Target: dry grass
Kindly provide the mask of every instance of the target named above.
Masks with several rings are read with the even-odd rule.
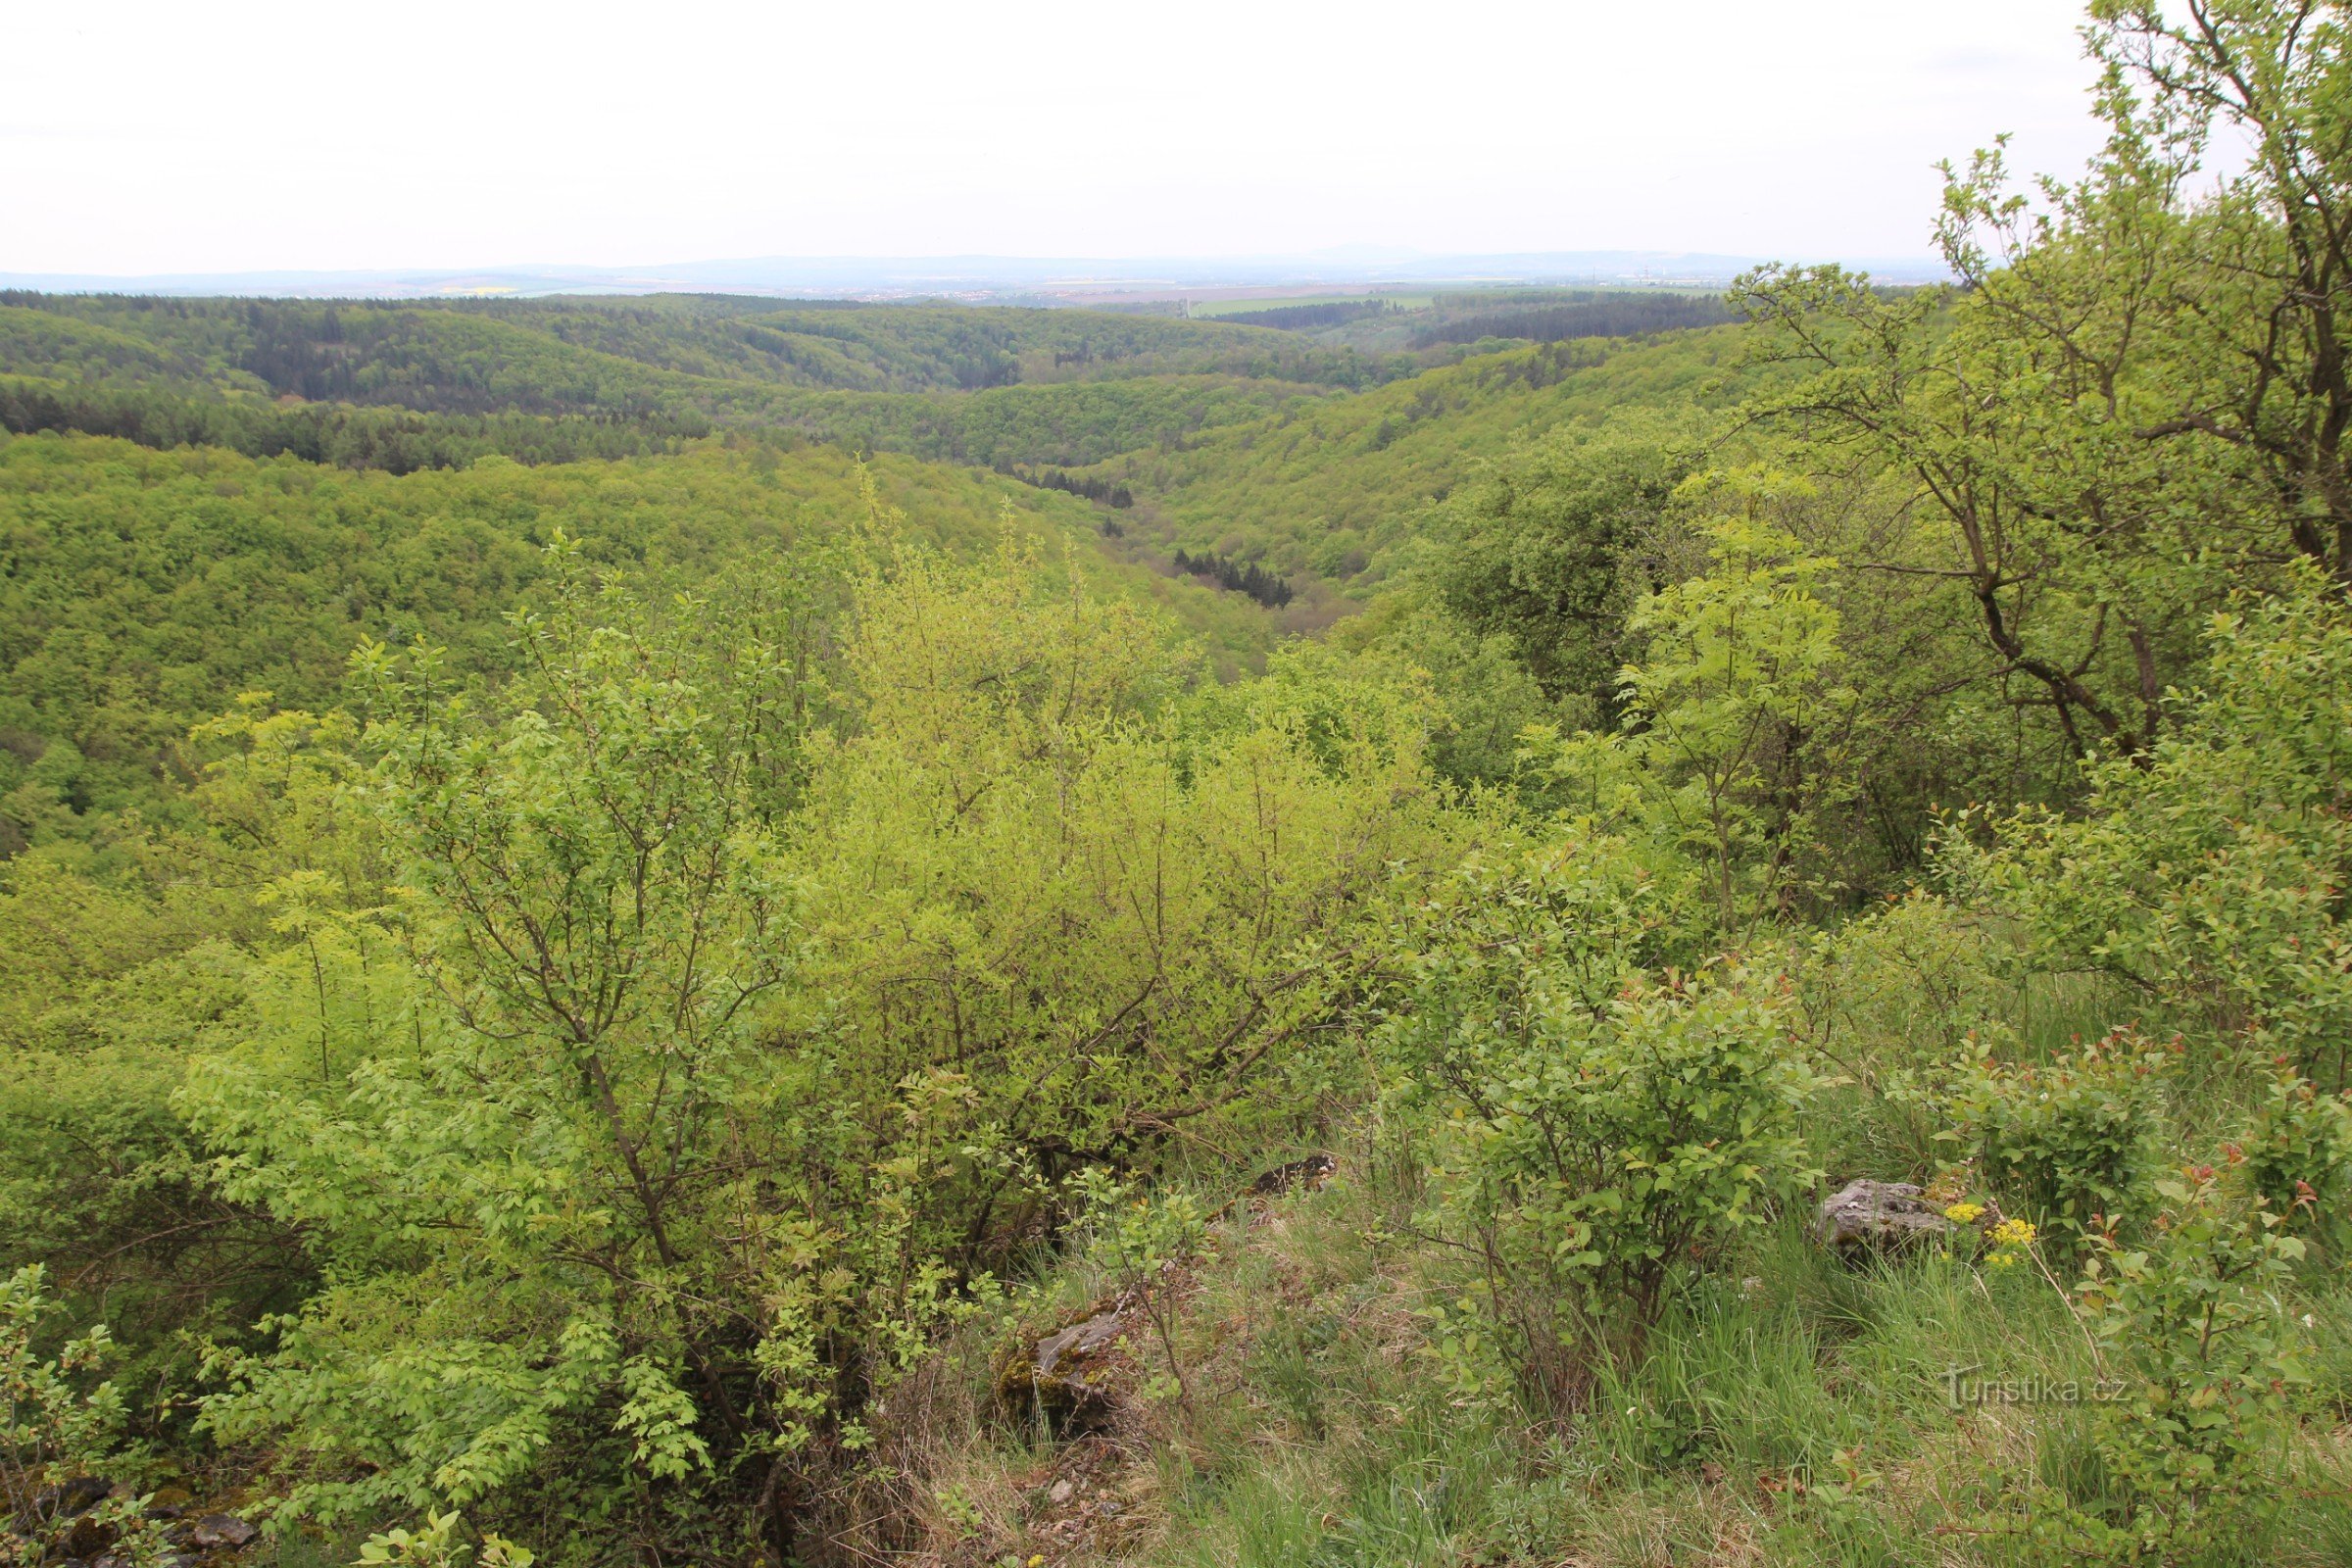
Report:
[[[1659,1330],[1646,1364],[1629,1381],[1604,1379],[1595,1406],[1565,1424],[1530,1423],[1506,1402],[1453,1395],[1430,1352],[1430,1306],[1460,1295],[1456,1259],[1409,1237],[1407,1200],[1366,1170],[1361,1152],[1330,1188],[1233,1207],[1200,1253],[1161,1285],[1180,1304],[1174,1341],[1189,1397],[1144,1392],[1164,1364],[1160,1342],[1137,1319],[1107,1429],[1060,1444],[992,1400],[996,1358],[1087,1312],[1109,1283],[1075,1259],[993,1320],[974,1324],[890,1396],[878,1425],[877,1462],[841,1536],[847,1560],[968,1568],[1122,1564],[1142,1568],[1634,1568],[1803,1563],[1956,1568],[2018,1561],[2015,1525],[2023,1497],[2080,1450],[2086,1411],[2048,1404],[1949,1408],[1940,1373],[1955,1364],[2052,1378],[2085,1373],[2088,1351],[2058,1295],[2021,1272],[1995,1278],[1951,1259],[1857,1271],[1817,1254],[1795,1227],[1762,1238],[1730,1277],[1703,1281]],[[2291,1484],[2302,1520],[2252,1559],[2311,1568],[2352,1558],[2352,1429],[2309,1426]],[[2336,1396],[2352,1410],[2352,1353],[2346,1354]]]

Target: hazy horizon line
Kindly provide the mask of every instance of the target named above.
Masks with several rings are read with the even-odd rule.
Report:
[[[340,287],[360,296],[411,297],[419,289],[451,297],[547,292],[782,291],[784,296],[815,290],[900,292],[926,287],[972,292],[1141,292],[1259,286],[1361,286],[1439,283],[1508,284],[1650,281],[1686,286],[1718,282],[1775,259],[1807,263],[1827,261],[1905,281],[1929,281],[1947,275],[1940,260],[1927,256],[1777,258],[1734,252],[1619,248],[1469,252],[1435,252],[1362,244],[1297,252],[1230,252],[1194,255],[1068,256],[949,252],[914,255],[787,254],[642,264],[532,262],[454,267],[243,268],[121,273],[55,270],[0,270],[0,288],[77,292],[250,293],[260,289]]]

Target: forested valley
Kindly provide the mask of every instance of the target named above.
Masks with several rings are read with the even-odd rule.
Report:
[[[2229,0],[2174,10],[2098,0],[2088,22],[2107,148],[2079,174],[2013,172],[2000,146],[1949,165],[1934,230],[1954,282],[1895,289],[1835,267],[1763,267],[1728,292],[1494,290],[1186,314],[673,296],[413,303],[0,295],[0,1563],[46,1568],[597,1568],[616,1564],[1455,1568],[1469,1564],[2346,1564],[2352,1553],[2352,51],[2339,6]]]

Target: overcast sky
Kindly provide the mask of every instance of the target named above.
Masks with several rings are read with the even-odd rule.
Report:
[[[140,272],[569,263],[608,266],[770,255],[1147,256],[1288,253],[1360,243],[1440,253],[1623,248],[1854,259],[1925,255],[1937,184],[1932,166],[2010,130],[2021,167],[2072,172],[2096,144],[2070,0],[1554,0],[1532,5],[1464,0],[1406,9],[1273,0],[1169,6],[1020,0],[522,5],[507,1],[13,0],[0,65],[0,271]]]

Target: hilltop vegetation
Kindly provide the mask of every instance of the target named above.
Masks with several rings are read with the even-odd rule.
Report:
[[[838,448],[701,447],[673,458],[530,467],[494,458],[456,471],[421,471],[403,478],[199,448],[165,453],[78,436],[0,443],[0,545],[9,564],[0,602],[0,847],[88,839],[129,808],[162,809],[188,760],[176,746],[192,728],[254,690],[292,710],[331,705],[341,688],[348,657],[365,638],[401,645],[425,637],[477,676],[512,673],[513,646],[502,615],[540,593],[550,542],[566,536],[583,564],[641,571],[653,585],[685,589],[732,565],[803,550],[862,511],[861,482],[880,504],[918,518],[924,539],[960,558],[988,554],[1002,530],[1048,541],[1085,579],[1171,608],[1230,663],[1261,653],[1265,635],[1240,608],[1182,582],[1120,569],[1095,553],[1093,511],[1067,497],[963,470],[882,458],[861,468]]]
[[[1094,472],[1129,485],[1140,500],[1132,525],[1170,544],[1245,558],[1284,576],[1319,580],[1359,594],[1389,577],[1428,510],[1488,462],[1553,428],[1596,421],[1626,409],[1686,410],[1694,421],[1732,405],[1747,379],[1740,361],[1746,339],[1720,329],[1624,345],[1561,344],[1501,351],[1411,376],[1352,398],[1299,403],[1180,442],[1145,448],[1102,463]]]
[[[1674,295],[1500,292],[1443,296],[1422,310],[1350,311],[1348,330],[1371,322],[1441,346],[1367,355],[1301,335],[1314,319],[1259,312],[1228,321],[1057,311],[898,306],[792,306],[725,298],[662,297],[636,302],[526,301],[401,306],[10,295],[0,301],[0,429],[112,434],[152,446],[194,444],[392,472],[462,465],[492,453],[529,463],[655,455],[728,428],[1013,471],[1110,466],[1086,481],[1146,497],[1138,538],[1165,569],[1177,548],[1231,557],[1308,595],[1300,625],[1322,623],[1341,607],[1321,584],[1368,589],[1417,510],[1509,439],[1619,405],[1718,397],[1711,380],[1730,366],[1724,342],[1650,334],[1686,321],[1722,318],[1721,305]],[[1538,346],[1514,347],[1497,334],[1523,330]],[[1637,347],[1612,348],[1609,335],[1642,334]]]
[[[1354,387],[1379,377],[1379,368],[1355,356],[1213,321],[1078,311],[856,305],[807,306],[716,297],[671,296],[624,303],[547,300],[407,304],[154,299],[19,294],[0,295],[0,356],[18,373],[66,380],[193,381],[220,391],[409,407],[426,412],[616,413],[698,402],[710,411],[751,387],[916,392],[1177,373],[1213,373]]]
[[[9,308],[13,420],[136,422],[0,440],[0,1561],[225,1562],[215,1507],[266,1523],[261,1561],[480,1568],[696,1563],[1440,1568],[1672,1562],[2324,1568],[2352,1559],[2352,467],[2335,433],[2352,423],[2352,38],[2277,0],[2231,0],[2191,33],[2128,5],[2093,8],[2111,146],[2036,219],[1994,154],[1952,171],[1937,231],[1958,286],[1894,293],[1834,268],[1763,268],[1731,291],[1732,323],[1365,367],[1295,337],[1396,322],[1138,329],[1128,374],[1064,361],[1089,318],[697,301],[375,311],[325,336],[323,307],[37,301]],[[2217,187],[2195,157],[2225,131],[2256,154]],[[867,456],[813,434],[807,399],[863,426]],[[259,365],[334,392],[280,409]],[[1241,368],[1185,358],[1270,340]]]
[[[1301,343],[1297,332],[1154,317],[915,307],[797,307],[725,299],[387,306],[23,296],[0,306],[0,429],[112,434],[155,448],[190,444],[399,474],[501,456],[531,464],[659,456],[728,430],[786,445],[808,440],[1017,473],[1081,470],[1070,482],[1141,502],[1110,550],[1121,561],[1181,576],[1174,555],[1214,556],[1285,586],[1255,597],[1288,609],[1275,624],[1292,630],[1323,625],[1381,581],[1417,516],[1481,460],[1540,431],[1622,406],[1729,401],[1718,383],[1733,368],[1730,340],[1672,333],[1615,344],[1594,336],[1483,353],[1372,357]],[[1690,313],[1687,300],[1543,291],[1526,300],[1499,293],[1501,312],[1600,311],[1583,323],[1634,328]],[[1380,316],[1441,334],[1473,296],[1446,296],[1434,308]]]

